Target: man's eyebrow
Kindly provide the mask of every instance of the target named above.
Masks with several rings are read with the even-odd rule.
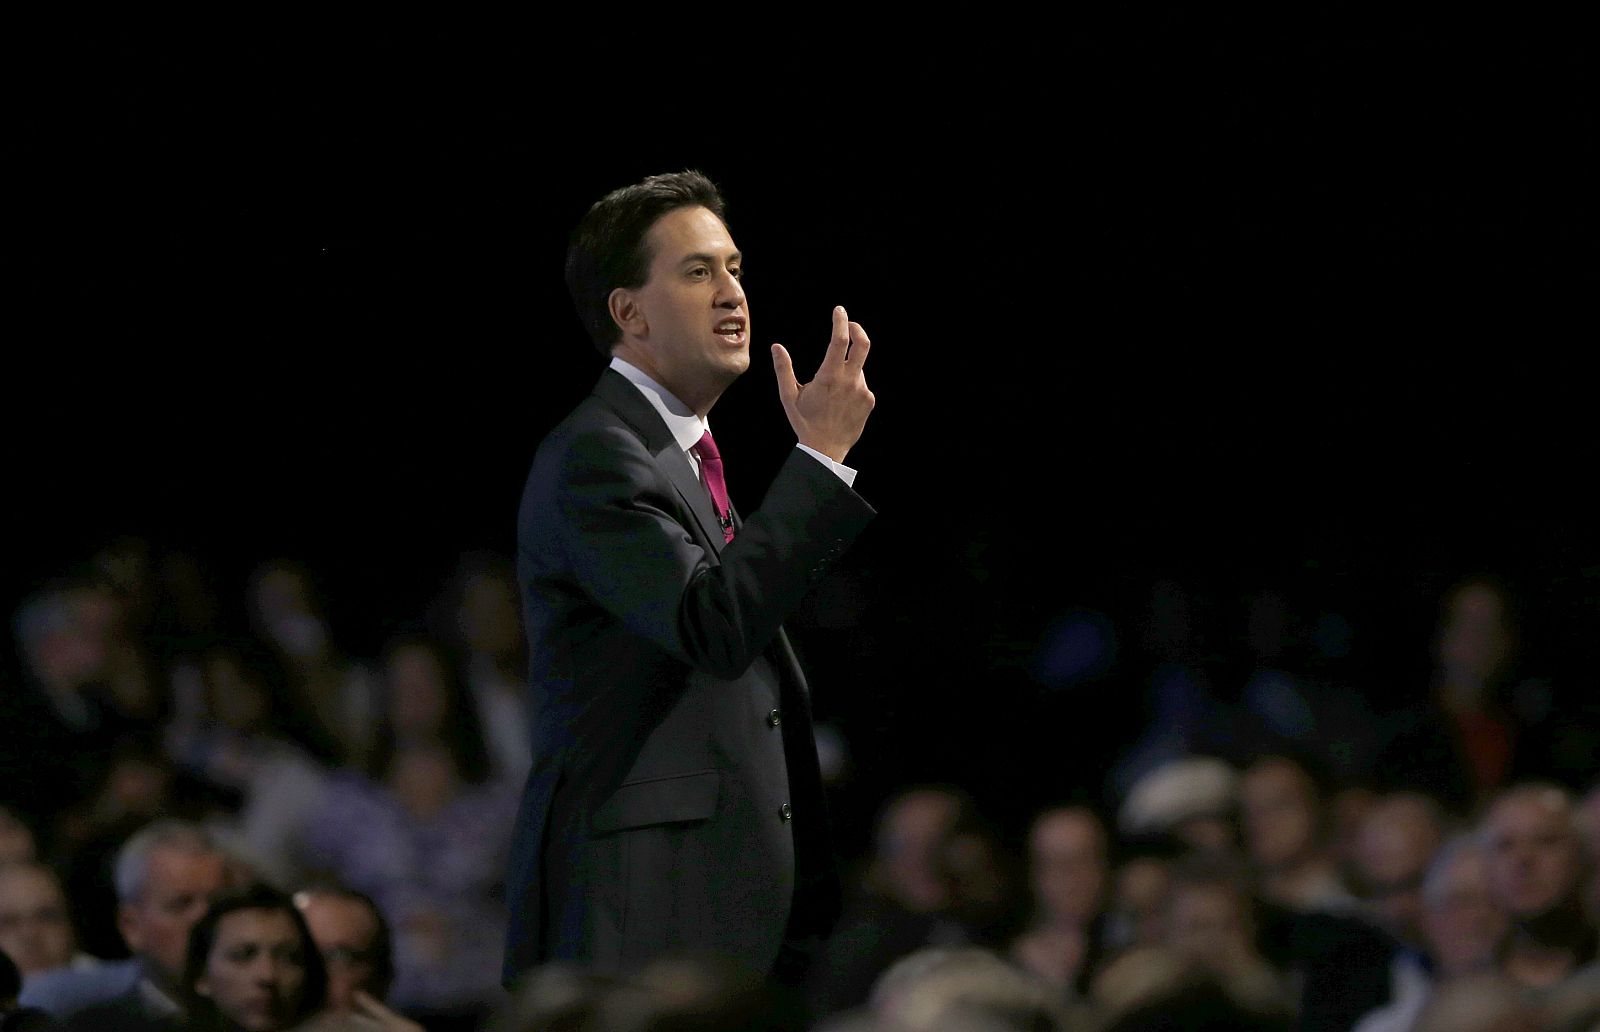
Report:
[[[716,255],[701,252],[687,255],[680,261],[680,265],[686,265],[695,262],[704,262],[710,264],[716,264],[719,259]],[[742,261],[742,252],[734,251],[726,256],[726,260],[730,263]]]

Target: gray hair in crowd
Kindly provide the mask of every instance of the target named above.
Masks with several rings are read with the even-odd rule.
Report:
[[[129,838],[117,854],[114,869],[114,885],[119,902],[130,902],[141,897],[147,885],[151,855],[159,849],[171,849],[193,853],[219,853],[220,849],[212,836],[196,823],[174,819],[160,819],[144,827]]]

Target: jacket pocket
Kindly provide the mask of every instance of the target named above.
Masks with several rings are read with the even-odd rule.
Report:
[[[720,790],[720,771],[713,769],[624,783],[594,812],[590,822],[591,830],[600,833],[659,824],[709,819],[715,813]]]

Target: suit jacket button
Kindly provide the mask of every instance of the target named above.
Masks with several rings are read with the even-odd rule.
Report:
[[[769,712],[766,719],[769,726],[776,727],[781,723],[781,715],[779,709],[774,709]]]
[[[792,819],[792,808],[790,803],[784,802],[780,808],[780,815],[781,819],[786,821]]]

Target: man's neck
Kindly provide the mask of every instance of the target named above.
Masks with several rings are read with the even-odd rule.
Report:
[[[627,363],[642,373],[660,387],[670,402],[676,402],[702,419],[706,418],[725,387],[710,391],[696,391],[688,385],[675,382],[660,371],[650,357],[625,340],[612,350],[612,357]]]

